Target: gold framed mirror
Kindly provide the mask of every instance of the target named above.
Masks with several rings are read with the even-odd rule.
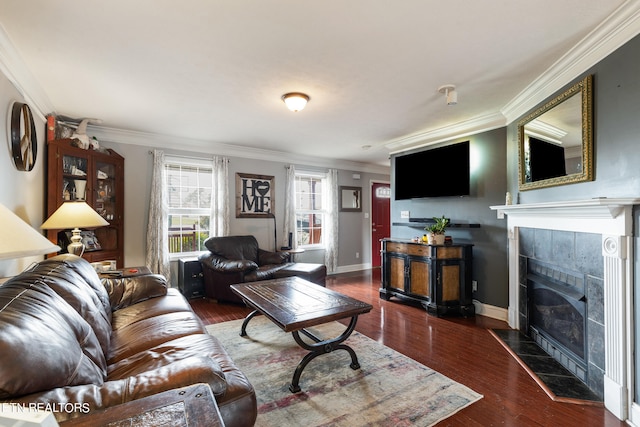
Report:
[[[584,182],[593,180],[592,92],[592,83],[593,77],[589,75],[524,118],[517,124],[519,153],[518,157],[519,191]]]

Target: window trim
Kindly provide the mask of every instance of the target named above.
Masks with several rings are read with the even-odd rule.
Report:
[[[213,167],[210,160],[206,159],[177,156],[166,155],[164,164],[165,172],[167,168],[172,165],[178,165],[184,167],[192,167],[205,168],[210,169],[213,173]],[[200,251],[176,252],[168,252],[169,260],[173,261],[184,258],[196,257],[203,253],[207,252],[205,249]],[[180,214],[195,215],[202,215],[201,211],[206,208],[189,208]],[[172,209],[169,205],[167,199],[167,216],[169,216],[173,213]],[[164,185],[165,190],[168,190],[166,178],[165,177]],[[209,208],[208,211],[209,221],[211,224],[211,213]],[[167,239],[168,239],[169,228],[167,222]],[[167,240],[167,251],[169,250],[169,243]]]
[[[299,213],[306,214],[322,214],[321,243],[307,244],[305,245],[299,243],[298,247],[306,250],[322,250],[326,249],[326,245],[324,242],[324,229],[326,221],[325,222],[326,217],[329,213],[324,209],[313,210],[307,209],[297,209],[297,189],[296,187],[294,198],[294,209],[297,223],[297,216]],[[327,173],[323,172],[312,171],[296,170],[295,173],[295,180],[297,184],[298,177],[307,177],[317,179],[324,183],[326,182],[327,177]],[[326,192],[322,190],[322,207],[326,206]],[[298,231],[297,226],[296,228],[296,234]]]

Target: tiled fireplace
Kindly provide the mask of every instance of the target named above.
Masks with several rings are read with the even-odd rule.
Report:
[[[640,199],[618,199],[597,198],[588,200],[499,206],[492,206],[500,218],[507,217],[509,244],[509,325],[516,329],[529,328],[530,318],[523,315],[523,311],[549,312],[551,305],[562,304],[568,316],[556,318],[555,322],[571,321],[571,328],[577,328],[582,321],[584,343],[578,342],[581,334],[576,330],[563,336],[553,336],[554,332],[545,334],[554,345],[566,338],[569,349],[566,353],[574,358],[578,373],[583,368],[586,381],[604,395],[605,407],[622,420],[629,418],[629,406],[633,400],[632,379],[634,350],[632,292],[633,279],[632,206],[640,203]],[[597,248],[592,244],[589,252],[597,251],[601,253],[581,253],[587,264],[600,261],[601,280],[601,314],[597,313],[598,307],[581,306],[580,299],[589,304],[596,304],[597,296],[587,294],[598,290],[598,283],[578,283],[576,278],[599,280],[598,275],[582,272],[572,266],[564,266],[555,259],[532,260],[533,270],[529,261],[521,262],[528,251],[529,233],[540,234],[533,241],[539,251],[554,251],[554,247],[544,248],[542,234],[560,232],[560,241],[564,238],[593,240],[593,234],[599,234]],[[539,308],[525,307],[526,293],[521,292],[523,277],[538,278],[535,292],[547,296],[556,294],[540,303]],[[599,340],[603,353],[589,348],[589,342]],[[581,251],[590,246],[578,244],[577,249]],[[551,236],[546,243],[554,245]],[[582,362],[579,354],[582,347]]]
[[[601,251],[601,235],[592,233],[581,233],[543,229],[519,228],[519,328],[524,334],[529,336],[544,350],[584,383],[597,396],[602,400],[604,391],[604,305],[603,294],[604,286],[603,259]]]

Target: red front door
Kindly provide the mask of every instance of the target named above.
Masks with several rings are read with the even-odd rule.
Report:
[[[384,238],[390,237],[390,184],[386,183],[373,183],[371,191],[372,209],[371,208],[372,216],[371,244],[372,248],[372,267],[381,267],[380,244],[380,240]]]

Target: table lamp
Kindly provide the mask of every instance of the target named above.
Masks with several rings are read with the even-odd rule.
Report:
[[[84,201],[75,202],[64,202],[41,226],[42,229],[56,229],[60,230],[67,229],[72,229],[71,243],[67,247],[68,252],[82,257],[85,248],[82,239],[80,227],[85,228],[91,228],[109,225],[109,223]]]
[[[6,207],[0,203],[0,223],[2,226],[0,230],[0,259],[10,259],[54,253],[59,251],[60,247],[54,244]]]

